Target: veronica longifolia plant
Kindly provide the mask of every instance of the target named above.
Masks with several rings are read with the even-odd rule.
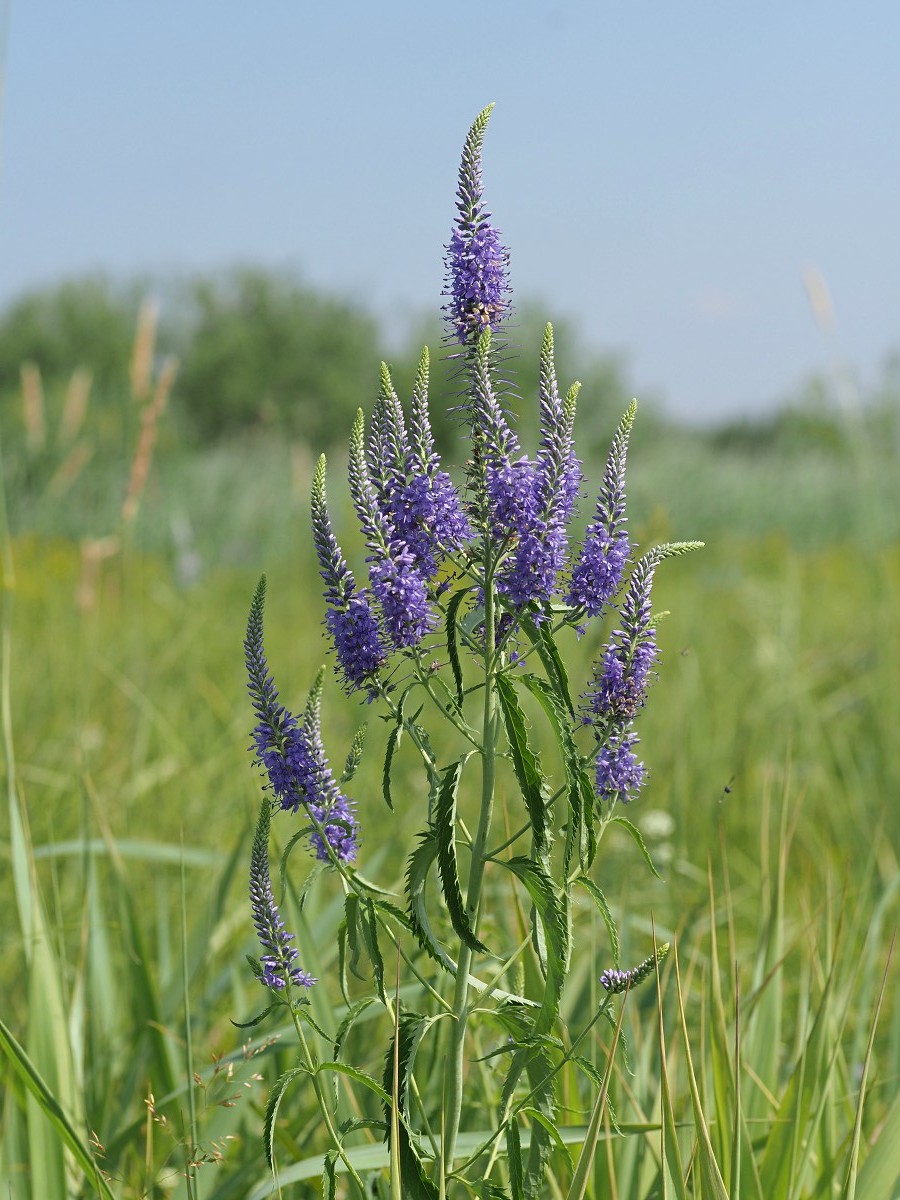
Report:
[[[507,409],[496,363],[509,315],[508,253],[482,199],[481,150],[490,109],[483,110],[468,133],[460,166],[456,216],[446,254],[445,314],[450,352],[458,358],[464,385],[456,404],[471,443],[465,475],[456,486],[435,453],[428,406],[429,357],[423,352],[408,409],[398,398],[385,365],[369,427],[360,411],[350,436],[349,490],[366,546],[365,580],[351,569],[335,535],[327,506],[325,457],[318,462],[312,489],[312,529],[324,590],[326,631],[343,688],[379,705],[388,726],[383,773],[383,795],[392,806],[391,776],[402,737],[423,768],[421,802],[404,807],[422,823],[409,848],[403,894],[377,888],[356,870],[366,824],[377,819],[367,796],[361,836],[358,807],[344,792],[362,752],[357,738],[340,781],[329,766],[320,730],[321,672],[301,715],[281,705],[263,650],[264,580],[255,595],[244,648],[257,722],[252,746],[268,782],[250,864],[252,913],[263,953],[253,968],[276,1006],[287,1006],[301,1042],[301,1064],[278,1082],[267,1115],[266,1144],[270,1162],[275,1113],[288,1084],[305,1077],[318,1099],[328,1146],[323,1171],[327,1195],[342,1172],[363,1195],[374,1154],[359,1143],[383,1137],[393,1196],[540,1196],[556,1117],[555,1082],[564,1063],[590,1067],[576,1051],[583,1037],[614,1000],[652,972],[656,957],[622,970],[613,919],[596,877],[600,837],[646,781],[634,730],[658,657],[650,590],[657,567],[699,543],[663,544],[638,557],[625,525],[625,464],[635,403],[618,423],[586,535],[576,543],[570,533],[584,481],[573,438],[578,384],[563,395],[556,379],[552,328],[547,326],[540,352],[539,444],[533,458],[524,453]],[[288,849],[306,840],[313,857],[338,879],[346,899],[339,940],[343,1018],[325,1030],[310,1014],[311,976],[277,909],[269,876],[268,823],[281,809],[300,819]],[[570,965],[572,893],[582,884],[609,930],[611,963],[595,965],[603,1002],[562,1040],[558,1012]],[[609,630],[583,694],[573,694],[559,646],[562,637],[599,621]],[[375,1003],[383,1015],[366,1029],[385,1049],[383,1078],[343,1061],[352,1026]],[[562,765],[560,779],[546,775],[521,704],[525,697],[538,702]],[[429,716],[446,727],[440,743],[457,747],[439,762],[426,723]],[[306,1024],[334,1042],[332,1060],[318,1060]],[[349,1108],[322,1080],[330,1072],[355,1091]],[[386,982],[386,962],[398,957],[404,998]],[[475,1064],[492,1040],[499,1073]],[[531,926],[525,939],[506,914],[520,914]]]

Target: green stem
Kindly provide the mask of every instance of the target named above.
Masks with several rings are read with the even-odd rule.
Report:
[[[477,933],[482,885],[486,860],[485,849],[490,830],[493,809],[499,717],[494,684],[496,666],[495,619],[495,604],[491,563],[486,553],[484,591],[484,626],[485,632],[484,665],[485,687],[483,717],[482,758],[482,790],[479,823],[471,849],[471,862],[467,891],[466,910],[472,930]],[[443,1150],[443,1170],[445,1175],[451,1173],[462,1111],[464,1058],[468,1011],[469,974],[473,956],[471,948],[464,944],[460,948],[453,1004],[454,1022],[445,1074],[447,1078],[446,1105]]]
[[[348,1157],[334,1124],[331,1113],[325,1100],[315,1061],[311,1052],[301,1023],[289,995],[288,1001],[294,1025],[302,1048],[306,1066],[312,1080],[320,1111],[330,1137],[349,1174],[357,1186],[362,1197],[366,1195],[364,1183]]]

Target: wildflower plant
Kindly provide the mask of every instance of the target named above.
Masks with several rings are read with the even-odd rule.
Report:
[[[395,1197],[541,1197],[551,1148],[559,1144],[556,1078],[570,1061],[594,1089],[597,1074],[578,1049],[598,1019],[614,1021],[613,1000],[649,976],[668,947],[658,947],[636,967],[621,967],[614,918],[599,881],[599,847],[611,824],[623,826],[648,860],[639,832],[622,811],[646,782],[635,727],[659,658],[650,592],[657,567],[700,543],[669,543],[637,555],[625,518],[625,457],[637,406],[633,402],[616,429],[591,520],[582,539],[572,535],[584,483],[573,436],[579,385],[561,392],[556,376],[552,327],[547,325],[540,351],[538,449],[532,459],[520,445],[497,363],[510,318],[509,256],[482,198],[482,146],[490,107],[472,125],[463,149],[455,220],[445,255],[447,352],[457,357],[463,386],[454,404],[470,444],[465,470],[455,484],[435,453],[428,404],[429,356],[424,350],[407,409],[384,365],[369,425],[360,410],[350,435],[349,490],[366,547],[364,573],[352,570],[335,535],[327,504],[325,459],[320,457],[312,485],[312,532],[325,593],[324,627],[343,689],[377,706],[387,725],[382,793],[392,809],[392,776],[401,740],[412,747],[423,771],[419,825],[409,847],[404,885],[396,891],[373,884],[357,867],[387,816],[367,794],[358,806],[346,794],[362,752],[361,731],[337,780],[322,743],[319,704],[325,680],[320,672],[302,714],[282,706],[263,648],[264,579],[254,597],[244,647],[256,720],[252,746],[266,785],[251,860],[251,906],[263,956],[251,963],[274,1008],[287,1007],[301,1042],[300,1064],[277,1082],[267,1113],[266,1146],[271,1167],[275,1117],[285,1093],[303,1078],[315,1091],[329,1143],[322,1170],[325,1195],[335,1195],[337,1175],[349,1178],[350,1194],[371,1195],[372,1137],[386,1141],[381,1167]],[[310,989],[328,987],[305,969],[303,948],[284,927],[269,876],[269,824],[295,818],[282,864],[283,884],[293,848],[304,843],[345,895],[337,980],[345,1008],[332,1029],[311,1014]],[[603,998],[580,1028],[560,1028],[559,1007],[571,966],[573,893],[579,887],[590,897],[609,934],[610,956],[593,971]],[[571,689],[561,645],[598,622],[608,631],[583,694]],[[374,1004],[382,1015],[366,1028],[385,1048],[381,1079],[344,1059],[352,1028]],[[552,778],[534,744],[526,709],[540,713],[558,753],[559,778]],[[486,1037],[500,1082],[494,1090],[482,1082]],[[331,1060],[318,1060],[307,1027],[334,1044]],[[429,719],[445,726],[439,745],[456,747],[439,761]],[[528,937],[517,937],[504,912],[522,913]],[[354,1093],[349,1107],[337,1103],[337,1078]]]

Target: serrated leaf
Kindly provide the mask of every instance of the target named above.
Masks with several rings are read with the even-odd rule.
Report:
[[[539,760],[528,744],[526,722],[512,683],[506,675],[498,674],[496,684],[515,773],[529,814],[536,856],[543,859],[549,846],[548,813],[547,807],[548,793]]]
[[[335,1164],[338,1156],[336,1150],[331,1150],[324,1156],[323,1167],[322,1192],[323,1200],[336,1200],[336,1187]]]
[[[242,1029],[251,1028],[259,1024],[274,1010],[284,1006],[279,1002],[271,1004],[255,1017],[247,1022],[237,1022],[230,1018],[230,1023],[237,1028]]]
[[[567,672],[554,638],[546,622],[536,625],[531,616],[525,616],[521,622],[521,627],[537,651],[556,695],[560,697],[567,710],[574,718],[575,712],[570,692]]]
[[[464,907],[459,878],[456,851],[456,820],[458,788],[465,757],[452,764],[444,771],[435,813],[435,830],[438,867],[444,899],[455,933],[473,951],[487,953],[488,949],[475,935]]]
[[[297,1067],[291,1069],[280,1076],[267,1099],[264,1123],[264,1147],[267,1163],[270,1169],[274,1174],[274,1129],[279,1107],[285,1091],[290,1083],[300,1075],[308,1075],[306,1068]]]
[[[390,1097],[373,1077],[349,1064],[332,1060],[320,1063],[316,1068],[315,1075],[331,1072],[342,1075],[364,1086],[375,1094],[383,1104],[390,1105]],[[294,1068],[295,1073],[304,1069]]]
[[[359,927],[360,896],[354,892],[350,892],[345,896],[344,907],[344,922],[343,926],[350,953],[349,970],[359,980],[364,981],[365,977],[359,972],[359,962],[362,950]]]
[[[524,1200],[524,1170],[521,1149],[521,1141],[518,1124],[515,1118],[509,1121],[506,1130],[506,1143],[509,1168],[509,1178],[512,1200]]]
[[[391,768],[394,754],[399,744],[403,729],[402,724],[398,723],[391,730],[387,742],[382,774],[382,794],[389,809],[393,812],[394,808],[391,793]]]
[[[584,796],[585,775],[566,708],[558,693],[550,683],[533,674],[525,674],[519,679],[538,700],[549,719],[554,732],[567,779],[568,791],[569,817],[564,858],[564,870],[567,875],[576,847],[583,867],[588,857],[588,843],[593,803],[585,803]],[[592,792],[588,781],[588,791],[592,799]]]
[[[617,969],[620,964],[620,947],[617,929],[604,893],[593,880],[585,876],[579,876],[575,881],[585,889],[593,900],[605,923],[610,939],[611,951],[614,965]]]
[[[410,926],[422,949],[436,962],[451,974],[456,973],[452,961],[442,948],[432,928],[425,901],[425,887],[429,870],[437,858],[437,839],[433,829],[429,829],[420,835],[420,843],[408,858],[406,881]]]
[[[448,655],[455,685],[457,707],[462,708],[464,697],[463,676],[458,651],[456,625],[459,608],[462,602],[468,594],[468,589],[461,589],[452,596],[447,607],[445,626]]]
[[[639,829],[629,820],[620,816],[614,816],[611,821],[623,827],[633,839],[638,847],[646,863],[653,874],[657,879],[663,880],[653,863],[645,842]]]
[[[341,1052],[344,1041],[357,1017],[375,1002],[375,997],[368,996],[361,999],[351,1006],[341,1021],[335,1034],[333,1049],[334,1060],[340,1060]]]
[[[384,964],[378,941],[378,931],[377,920],[373,903],[370,897],[364,897],[362,901],[362,911],[360,915],[360,930],[363,942],[372,967],[377,993],[383,1004],[387,1005],[384,987]]]
[[[568,965],[569,947],[569,932],[564,898],[558,896],[549,875],[540,865],[525,857],[517,857],[507,860],[497,860],[501,865],[516,875],[526,888],[545,930],[547,949],[547,977],[541,1014],[535,1026],[535,1032],[542,1034],[548,1032],[558,1012],[561,993]]]

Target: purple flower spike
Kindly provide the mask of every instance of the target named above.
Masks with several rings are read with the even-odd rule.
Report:
[[[321,575],[326,585],[325,599],[330,607],[326,617],[326,625],[332,638],[339,666],[349,689],[360,687],[384,665],[386,654],[380,638],[378,626],[365,594],[357,593],[355,581],[333,534],[327,510],[325,487],[325,458],[322,454],[317,465],[312,488],[312,525]]]
[[[306,971],[293,965],[298,957],[297,949],[289,945],[295,936],[286,931],[273,896],[268,859],[268,838],[271,813],[268,800],[263,800],[261,807],[251,854],[250,885],[250,897],[253,920],[261,946],[265,952],[260,961],[261,968],[260,983],[281,991],[290,985],[309,989],[318,981]]]
[[[485,133],[493,104],[481,112],[471,127],[465,142],[459,173],[456,208],[458,212],[445,257],[446,281],[444,293],[450,301],[442,308],[459,344],[471,343],[485,328],[496,329],[508,310],[508,275],[509,253],[483,204],[481,168],[481,152]]]
[[[364,418],[359,410],[351,436],[349,463],[350,487],[357,513],[369,548],[370,578],[373,593],[379,601],[388,638],[395,648],[416,646],[433,627],[434,617],[429,605],[425,581],[416,565],[414,557],[403,540],[395,537],[393,524],[378,503],[369,477],[365,454]]]
[[[359,829],[353,803],[342,794],[329,765],[322,742],[320,701],[324,671],[320,671],[308,699],[301,727],[316,770],[316,800],[309,802],[307,808],[324,828],[325,838],[316,830],[310,834],[310,843],[320,861],[330,861],[329,847],[341,862],[351,863],[356,861],[359,842]]]
[[[636,411],[634,400],[621,420],[610,449],[594,519],[586,531],[581,558],[573,571],[568,597],[569,603],[595,617],[618,591],[630,550],[630,544],[625,531],[625,469],[628,440]]]
[[[352,805],[340,792],[329,766],[321,739],[319,705],[322,677],[321,672],[311,693],[302,723],[280,703],[273,679],[269,674],[263,646],[263,617],[265,582],[264,576],[255,592],[244,646],[249,678],[249,689],[259,721],[253,733],[256,757],[266,771],[271,789],[282,808],[294,812],[301,808],[312,814],[319,823],[326,826],[326,837],[339,860],[354,862],[358,843],[358,832]],[[318,830],[310,834],[311,845],[322,862],[332,860]]]
[[[543,338],[540,378],[541,446],[531,474],[530,494],[518,494],[513,479],[499,477],[506,504],[516,508],[506,519],[521,535],[511,565],[499,576],[498,585],[518,607],[533,601],[547,601],[551,599],[566,557],[567,539],[566,524],[574,506],[580,482],[580,464],[574,454],[572,433],[578,385],[571,390],[564,405],[560,400],[554,363],[552,327],[548,324]],[[489,471],[489,490],[494,492],[496,484]],[[495,516],[499,523],[505,514],[501,508]]]

